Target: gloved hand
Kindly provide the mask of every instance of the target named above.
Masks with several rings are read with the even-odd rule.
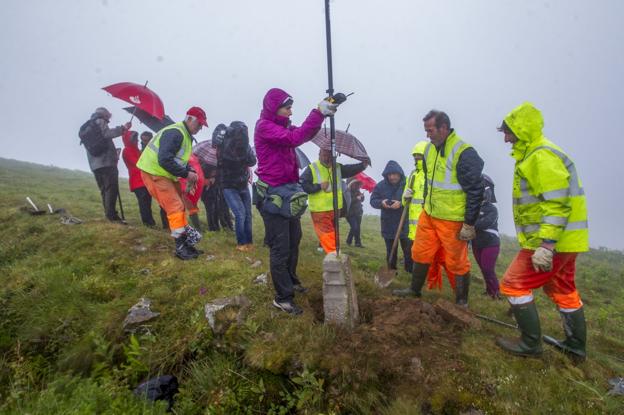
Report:
[[[409,199],[413,198],[413,190],[410,188],[405,189],[405,190],[403,194],[403,199]]]
[[[552,271],[553,251],[547,248],[540,246],[535,251],[531,258],[532,263],[534,268],[536,272],[540,271],[543,272]]]
[[[338,107],[338,104],[331,103],[328,101],[324,99],[319,103],[318,108],[321,113],[325,116],[330,116],[334,115]]]
[[[476,231],[474,226],[463,223],[462,227],[459,233],[458,238],[460,240],[467,241],[472,240],[476,238]]]

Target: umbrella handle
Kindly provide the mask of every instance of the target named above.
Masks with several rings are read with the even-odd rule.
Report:
[[[130,121],[129,121],[131,124],[135,116],[135,112],[136,112],[137,107],[135,104],[134,108],[133,112],[132,112]],[[144,85],[145,89],[147,86],[149,81],[146,81]]]

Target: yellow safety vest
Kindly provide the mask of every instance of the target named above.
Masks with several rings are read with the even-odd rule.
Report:
[[[407,189],[413,177],[414,179],[412,187],[413,195],[410,204],[408,213],[409,229],[408,235],[409,239],[414,240],[415,238],[419,217],[423,209],[424,198],[423,200],[425,177],[423,169],[416,169],[411,173],[406,182],[405,189]],[[403,205],[406,202],[404,198]]]
[[[333,211],[333,198],[331,172],[331,167],[326,167],[318,160],[309,165],[313,178],[313,184],[319,184],[323,182],[329,182],[330,185],[326,191],[321,190],[315,193],[310,194],[308,199],[309,209],[312,212],[320,212]],[[341,209],[343,205],[343,198],[341,182],[341,165],[336,162],[337,186],[338,209]]]
[[[164,132],[173,129],[177,129],[183,136],[183,140],[179,150],[174,160],[181,165],[186,166],[191,155],[192,149],[192,139],[183,122],[178,122],[161,129],[150,141],[142,153],[137,163],[137,167],[143,171],[153,175],[166,177],[174,181],[179,179],[167,171],[159,164],[158,159],[160,140]]]
[[[447,138],[444,145],[443,151],[439,152],[430,142],[425,149],[424,158],[426,167],[427,187],[424,209],[432,217],[445,220],[464,222],[466,203],[466,195],[458,181],[456,168],[460,155],[471,146],[461,140],[459,136],[453,131]]]

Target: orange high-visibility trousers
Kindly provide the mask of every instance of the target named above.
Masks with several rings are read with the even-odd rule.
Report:
[[[334,211],[326,211],[324,212],[311,212],[311,215],[315,231],[322,247],[326,253],[335,252],[336,250],[334,220]]]
[[[161,207],[165,210],[173,237],[177,237],[182,234],[186,225],[188,224],[185,212],[185,205],[180,184],[165,177],[154,175],[141,171],[141,176],[149,192],[158,202]]]
[[[468,242],[456,239],[462,227],[462,222],[444,220],[434,218],[429,215],[423,210],[419,218],[418,223],[415,240],[412,246],[412,257],[413,261],[425,264],[430,264],[444,262],[445,269],[452,274],[459,276],[467,274],[471,270],[471,265],[468,256]]]
[[[577,253],[555,253],[553,257],[553,265],[552,270],[547,272],[535,271],[531,260],[534,250],[522,249],[516,256],[506,271],[500,285],[500,292],[509,297],[511,304],[520,304],[529,302],[533,300],[532,289],[543,287],[544,291],[562,311],[569,312],[579,309],[583,304],[575,285],[575,264]]]

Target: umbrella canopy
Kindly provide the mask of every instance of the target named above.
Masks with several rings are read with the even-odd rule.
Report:
[[[174,121],[166,114],[161,120],[151,115],[145,111],[136,107],[125,107],[124,110],[131,114],[134,114],[135,117],[139,119],[139,121],[155,132],[159,131],[163,128],[174,123]]]
[[[192,153],[198,157],[203,163],[213,166],[217,166],[217,149],[212,146],[212,140],[208,139],[197,144],[193,147]]]
[[[354,136],[346,131],[338,130],[335,131],[336,143],[336,151],[341,154],[346,155],[362,162],[366,162],[370,165],[371,161],[362,143]],[[310,140],[323,149],[331,150],[330,130],[323,128]]]
[[[164,105],[156,93],[149,89],[147,86],[129,82],[123,82],[103,87],[102,89],[108,92],[113,96],[139,108],[151,115],[161,120],[165,117]]]
[[[295,151],[297,160],[297,164],[299,169],[304,169],[311,163],[309,159],[303,151],[298,148],[295,148]]]
[[[376,184],[375,180],[370,177],[364,173],[362,172],[361,172],[354,176],[353,180],[356,180],[362,183],[361,188],[368,191],[368,192],[372,193],[373,190]]]

